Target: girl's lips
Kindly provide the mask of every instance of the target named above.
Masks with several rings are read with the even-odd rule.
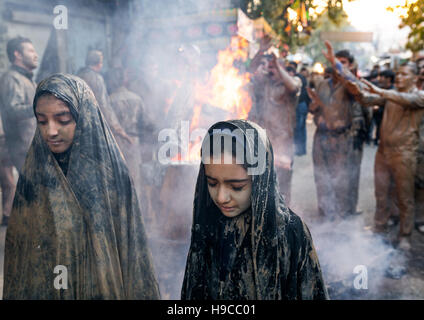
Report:
[[[234,210],[234,207],[229,207],[219,206],[221,210],[226,212],[230,212]]]
[[[55,146],[59,145],[64,141],[48,141],[49,144]]]

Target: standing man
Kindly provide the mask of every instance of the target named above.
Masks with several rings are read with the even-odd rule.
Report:
[[[385,107],[380,133],[381,140],[376,154],[375,165],[375,181],[376,211],[374,219],[374,232],[386,232],[391,212],[391,197],[395,193],[400,217],[400,226],[398,236],[398,247],[407,250],[411,248],[410,239],[414,226],[415,208],[415,198],[418,155],[419,157],[420,130],[424,120],[424,93],[416,88],[417,69],[415,64],[411,63],[401,64],[397,71],[395,83],[396,90],[387,90],[379,88],[371,83],[364,80],[365,86],[361,88],[357,82],[347,81],[346,84],[358,100],[365,105],[372,105],[384,103]]]
[[[33,81],[33,70],[37,68],[38,62],[38,56],[31,41],[29,39],[21,37],[17,37],[8,41],[7,46],[7,52],[9,60],[12,64],[10,68],[0,79],[0,117],[2,122],[0,130],[0,176],[3,198],[3,217],[2,224],[7,225],[9,215],[14,196],[15,185],[13,179],[13,165],[21,174],[28,149],[30,145],[35,132],[36,124],[32,105],[35,92],[35,84]]]
[[[12,65],[8,71],[0,78],[0,110],[7,146],[13,166],[14,165],[20,173],[25,161],[26,154],[33,138],[36,126],[36,122],[33,109],[33,100],[35,92],[35,84],[33,81],[33,70],[37,68],[38,62],[38,56],[30,40],[22,37],[17,37],[9,41],[7,45],[7,51],[8,57]]]
[[[120,148],[122,151],[133,179],[138,198],[145,213],[149,227],[153,219],[154,210],[152,208],[152,201],[153,197],[152,190],[152,186],[153,182],[148,179],[153,174],[142,169],[142,164],[151,162],[153,159],[155,140],[156,135],[154,126],[146,111],[142,98],[127,89],[127,76],[124,68],[113,68],[108,72],[107,77],[108,87],[110,91],[110,102],[112,107],[115,112],[120,124],[131,138],[133,142],[131,143],[120,137],[116,139]]]
[[[295,147],[295,154],[298,156],[302,156],[306,154],[306,147],[307,137],[306,122],[310,100],[307,92],[307,88],[308,84],[307,79],[302,73],[295,72],[295,76],[296,76],[300,79],[302,83],[298,104],[296,110],[296,123],[294,135]],[[297,63],[293,61],[289,64],[297,71]],[[307,72],[306,68],[302,68],[302,70]]]
[[[332,220],[349,216],[356,214],[356,208],[358,196],[358,187],[360,162],[362,155],[363,132],[365,123],[360,105],[356,103],[353,97],[343,86],[342,82],[334,67],[330,78],[320,82],[315,91],[308,90],[312,101],[310,110],[314,115],[314,121],[317,127],[314,137],[313,148],[314,177],[317,190],[318,210],[319,216]],[[354,60],[348,50],[341,50],[335,54],[341,66],[349,70]]]
[[[296,108],[301,86],[300,78],[291,76],[274,54],[264,55],[260,50],[258,54],[252,61],[260,60],[260,64],[254,72],[253,81],[253,95],[254,105],[249,115],[249,119],[256,122],[266,130],[274,149],[274,162],[281,192],[285,197],[286,203],[290,204],[292,171],[294,154],[294,130],[296,115]]]
[[[99,105],[100,109],[106,118],[108,123],[112,129],[113,133],[132,144],[132,140],[121,127],[117,119],[115,112],[110,105],[106,86],[103,77],[100,73],[103,67],[103,55],[101,51],[97,50],[89,50],[86,59],[86,66],[79,71],[77,75],[85,81],[86,81],[92,90]]]

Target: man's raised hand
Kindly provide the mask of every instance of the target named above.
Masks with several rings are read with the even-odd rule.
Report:
[[[328,40],[324,42],[327,49],[327,51],[323,50],[322,52],[325,57],[331,64],[334,68],[336,61],[336,57],[335,57],[333,48],[330,42]]]

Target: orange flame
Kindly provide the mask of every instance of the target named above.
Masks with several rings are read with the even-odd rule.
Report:
[[[196,83],[195,94],[195,99],[196,103],[193,112],[193,116],[190,127],[190,133],[198,126],[202,117],[202,105],[209,105],[227,111],[227,115],[225,119],[218,120],[239,119],[247,119],[249,113],[252,106],[252,101],[249,94],[247,86],[250,81],[251,75],[247,72],[242,73],[235,65],[237,64],[241,65],[247,60],[248,56],[247,48],[248,46],[248,41],[240,37],[236,36],[231,39],[230,45],[225,49],[219,52],[217,58],[218,62],[211,71],[207,81],[200,83]],[[181,155],[172,160],[194,161],[200,160],[200,156],[201,138],[196,141],[189,144],[189,151],[183,160]]]
[[[235,63],[242,63],[247,60],[248,54],[246,50],[248,43],[245,39],[238,37],[233,37],[230,46],[218,53],[218,62],[215,67],[211,70],[209,80],[203,85],[199,85],[196,91],[196,99],[201,105],[208,104],[227,111],[230,113],[229,118],[246,119],[252,106],[252,102],[247,89],[247,85],[250,81],[250,73],[241,74],[239,69],[235,67]]]

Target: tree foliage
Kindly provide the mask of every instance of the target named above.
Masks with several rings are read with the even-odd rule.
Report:
[[[409,27],[411,30],[408,36],[408,40],[406,48],[411,50],[413,52],[417,52],[424,49],[424,0],[411,1],[405,0],[405,4],[394,7],[389,7],[388,10],[393,11],[397,9],[402,9],[406,11],[406,14],[401,14],[401,21],[400,28]]]
[[[316,1],[312,0],[233,0],[233,3],[238,7],[251,19],[255,19],[262,17],[267,21],[283,43],[288,44],[292,50],[298,46],[302,46],[308,43],[313,30],[317,29],[317,22],[324,13],[332,23],[337,26],[344,22],[347,16],[343,8],[343,0],[327,0],[327,5],[325,9],[315,14],[310,14],[310,9],[314,10],[317,9]],[[297,12],[297,20],[289,20],[288,8]]]

